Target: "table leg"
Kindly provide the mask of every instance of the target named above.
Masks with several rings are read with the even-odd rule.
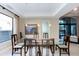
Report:
[[[39,54],[39,56],[42,56],[40,48],[40,46],[38,46]]]

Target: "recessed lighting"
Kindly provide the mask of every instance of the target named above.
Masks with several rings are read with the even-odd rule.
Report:
[[[75,11],[76,11],[79,9],[77,8],[72,9]]]

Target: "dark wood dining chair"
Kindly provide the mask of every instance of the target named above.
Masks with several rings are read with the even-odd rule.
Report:
[[[18,43],[18,39],[17,34],[15,34],[11,35],[12,48],[12,56],[16,51],[20,50],[20,54],[22,57],[22,49],[24,44],[22,43]]]
[[[49,38],[49,43],[51,52],[54,57],[55,49],[55,40],[56,39],[52,38],[50,40]]]
[[[70,36],[65,36],[64,40],[64,44],[62,45],[57,45],[57,46],[59,49],[59,54],[61,57],[61,54],[68,54],[70,57]]]
[[[20,33],[20,39],[24,38],[23,37],[23,35],[21,31]]]
[[[49,48],[51,52],[54,57],[54,51],[55,53],[54,46],[54,39],[53,38],[51,39],[43,39],[42,42],[42,46],[47,48],[48,50]],[[48,51],[48,53],[49,53],[49,52]]]
[[[35,39],[39,39],[39,34],[37,33],[38,34],[33,34],[33,36]]]
[[[48,39],[49,38],[49,34],[47,33],[43,33],[43,39]]]
[[[24,56],[26,56],[26,54],[28,51],[28,49],[32,49],[34,46],[35,48],[36,49],[37,47],[36,48],[37,44],[36,39],[29,38],[25,38],[24,41]],[[26,52],[26,48],[27,46],[27,50]],[[35,50],[35,54],[36,54],[36,52]]]

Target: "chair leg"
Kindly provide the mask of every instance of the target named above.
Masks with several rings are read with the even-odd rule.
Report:
[[[55,45],[55,50],[57,50],[57,45]]]
[[[13,52],[13,50],[15,49],[12,49],[12,57],[13,55],[14,50]]]
[[[54,56],[54,47],[52,52],[52,46],[50,46],[50,51],[51,49],[52,56]]]
[[[39,56],[42,56],[40,48],[40,45],[38,48],[39,52]]]
[[[24,46],[24,56],[26,56],[26,46]]]
[[[68,54],[70,57],[70,52],[68,48]]]
[[[53,55],[54,57],[55,50],[55,46],[53,46]]]
[[[27,52],[28,50],[28,45],[27,47]]]
[[[22,47],[20,50],[20,54],[22,57]]]
[[[59,54],[61,57],[61,48],[59,48]]]

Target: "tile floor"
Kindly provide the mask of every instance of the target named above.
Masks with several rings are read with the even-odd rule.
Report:
[[[11,45],[7,46],[4,47],[2,46],[0,44],[0,47],[2,47],[4,48],[0,48],[0,56],[12,56],[11,53]],[[79,56],[79,44],[77,44],[71,43],[70,48],[70,55],[73,56]],[[43,50],[43,56],[52,56],[51,52],[49,51],[51,50],[47,50],[45,47]],[[35,49],[33,47],[33,49],[27,52],[26,56],[33,55],[31,56],[35,56]],[[55,52],[54,56],[59,56],[59,51],[58,48]],[[20,56],[20,54],[14,54],[14,56]],[[69,56],[66,54],[62,54],[62,56]],[[32,53],[29,53],[30,52]],[[23,55],[24,57],[24,54]]]

